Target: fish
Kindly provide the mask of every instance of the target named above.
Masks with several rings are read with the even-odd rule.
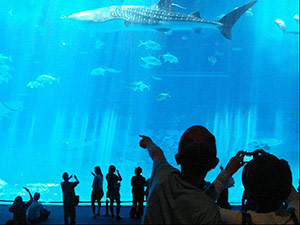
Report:
[[[167,53],[163,55],[162,56],[164,60],[164,62],[174,63],[178,63],[179,61],[177,57],[169,53]]]
[[[187,9],[187,8],[175,3],[170,4],[175,7],[177,7],[181,9]]]
[[[6,64],[7,60],[8,61],[12,62],[12,56],[5,56],[5,55],[0,53],[0,64]]]
[[[123,85],[127,87],[128,87],[135,91],[141,91],[141,92],[145,90],[146,89],[150,90],[150,86],[145,84],[143,81],[135,81],[137,82],[133,82],[129,83]]]
[[[94,69],[93,69],[90,74],[93,76],[103,76],[107,73],[121,73],[121,71],[116,70],[112,68],[103,67],[99,67]]]
[[[151,77],[155,80],[158,80],[159,81],[163,79],[161,77],[153,76]]]
[[[286,31],[286,26],[283,20],[279,19],[275,19],[275,22],[281,30],[285,33]]]
[[[156,98],[157,101],[162,101],[168,99],[166,98],[171,98],[171,97],[169,93],[169,92],[165,93],[160,93]]]
[[[3,64],[1,65],[0,63],[0,84],[5,83],[7,83],[11,78],[12,80],[12,76],[10,72],[11,71],[11,67],[7,66],[9,65]]]
[[[214,66],[216,62],[217,64],[218,60],[213,56],[209,56],[208,59],[208,60],[211,64],[211,66]]]
[[[141,57],[141,60],[146,64],[141,64],[141,66],[145,67],[143,68],[148,68],[148,69],[152,67],[150,66],[158,66],[162,65],[162,63],[160,59],[156,57],[150,55],[146,57]]]
[[[157,50],[157,51],[161,50],[161,48],[160,44],[154,41],[150,40],[149,40],[145,42],[142,42],[140,39],[140,45],[139,43],[138,47],[143,46],[147,49],[145,50],[149,50],[149,49],[153,50]]]
[[[28,83],[27,86],[27,87],[31,88],[35,88],[44,87],[43,83],[41,83],[37,81],[32,81]]]
[[[284,143],[284,140],[280,139],[272,138],[260,138],[262,139],[258,139],[250,140],[251,141],[247,144],[250,145],[252,147],[254,147],[256,149],[261,149],[268,150],[275,146],[278,146]]]
[[[294,15],[294,20],[299,23],[299,15],[297,14]]]
[[[161,0],[151,6],[123,5],[113,5],[106,7],[85,11],[75,13],[68,16],[67,18],[82,21],[101,23],[101,28],[99,25],[99,31],[106,32],[115,32],[127,30],[131,31],[134,30],[142,31],[147,30],[155,30],[166,34],[170,33],[174,30],[194,30],[198,33],[201,28],[211,28],[218,29],[225,38],[231,39],[231,30],[236,22],[248,9],[254,5],[257,1],[253,1],[246,4],[233,10],[217,21],[213,21],[201,18],[198,11],[188,14],[172,11],[172,0]]]
[[[43,75],[39,75],[36,80],[38,82],[44,84],[52,84],[54,82],[60,83],[60,78],[56,78],[54,77],[50,74],[47,74]]]

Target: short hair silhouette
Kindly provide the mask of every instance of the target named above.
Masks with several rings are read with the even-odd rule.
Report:
[[[177,162],[179,162],[182,167],[190,171],[196,171],[207,172],[215,167],[219,161],[216,155],[217,150],[216,149],[215,138],[205,127],[198,125],[189,128],[185,131],[180,140],[178,150],[178,158]]]
[[[110,165],[109,168],[109,173],[114,173],[116,171],[116,167],[114,165]]]
[[[134,172],[136,175],[140,175],[142,172],[142,168],[140,167],[136,167],[138,168],[135,168]]]
[[[62,176],[62,177],[64,181],[68,181],[69,177],[68,173],[66,172],[64,172]]]
[[[40,197],[40,193],[37,192],[35,193],[33,199],[34,197],[34,200],[38,201]]]
[[[262,155],[255,158],[248,163],[246,165],[243,170],[242,179],[243,184],[247,193],[252,200],[270,210],[276,210],[288,197],[291,191],[292,185],[292,176],[290,168],[286,160],[280,159],[273,155]]]

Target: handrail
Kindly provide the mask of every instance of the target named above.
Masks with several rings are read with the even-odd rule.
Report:
[[[61,203],[62,205],[63,201],[38,201],[41,203],[50,203],[52,204],[57,203]],[[15,202],[12,200],[0,200],[0,202]],[[134,201],[119,201],[122,203],[131,203]],[[81,201],[78,203],[91,203],[91,201]],[[106,201],[101,201],[101,203],[106,203]]]

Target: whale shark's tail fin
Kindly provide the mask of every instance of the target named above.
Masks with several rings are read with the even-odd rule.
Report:
[[[246,4],[242,6],[235,9],[220,19],[219,22],[223,24],[223,26],[220,26],[219,29],[223,36],[228,39],[231,39],[231,30],[237,20],[253,5],[258,1],[253,1],[251,2]]]

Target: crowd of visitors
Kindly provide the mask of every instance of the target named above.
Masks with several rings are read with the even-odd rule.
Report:
[[[147,136],[141,135],[140,146],[147,149],[153,162],[152,176],[148,179],[142,176],[142,167],[136,167],[131,181],[133,201],[129,216],[136,219],[143,217],[143,224],[299,224],[299,187],[297,192],[292,184],[292,174],[289,166],[286,161],[266,152],[260,148],[252,152],[240,151],[233,157],[229,161],[225,168],[220,166],[221,172],[213,182],[206,182],[205,178],[208,172],[216,167],[219,162],[217,155],[216,142],[215,137],[204,126],[192,126],[185,131],[181,137],[175,159],[181,170],[172,167],[167,161],[162,150]],[[39,202],[40,194],[36,193],[32,196],[28,188],[24,187],[30,197],[29,202],[24,202],[21,196],[17,196],[9,210],[13,215],[13,220],[9,220],[6,224],[35,224],[40,223],[48,219],[50,212]],[[79,197],[75,192],[75,188],[80,183],[76,175],[69,175],[66,171],[62,176],[61,188],[63,196],[64,224],[76,224],[76,207],[79,203]],[[107,184],[106,198],[110,200],[110,216],[107,209],[105,216],[109,216],[118,220],[123,219],[120,215],[120,184],[122,177],[114,165],[110,165],[106,176]],[[96,166],[92,172],[93,178],[91,198],[92,214],[94,218],[100,217],[101,200],[104,195],[103,184],[103,175],[100,167]],[[228,189],[234,186],[233,175],[243,166],[242,181],[244,188],[241,210],[233,210],[228,201]],[[252,160],[246,162],[245,157],[249,155],[253,156]],[[145,211],[143,205],[145,197],[147,202]],[[116,218],[114,212],[114,202],[116,202]],[[98,203],[97,214],[95,203]],[[70,181],[73,177],[75,181]]]

